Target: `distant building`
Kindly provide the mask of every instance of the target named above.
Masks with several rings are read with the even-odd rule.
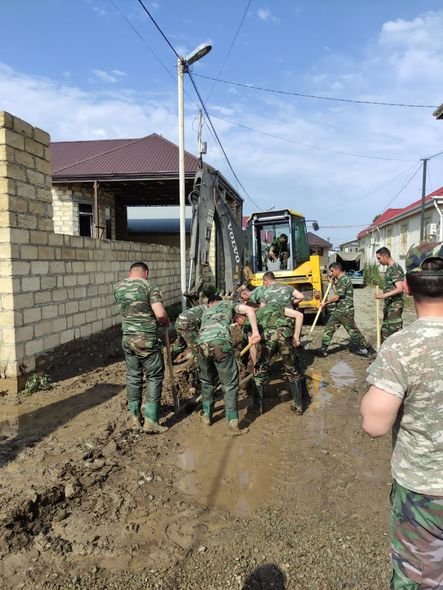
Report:
[[[332,244],[328,241],[320,237],[313,233],[308,231],[307,233],[308,237],[308,241],[311,254],[318,254],[320,257],[320,264],[322,271],[327,272],[328,265],[329,251],[332,247]]]
[[[342,252],[359,252],[361,248],[358,238],[353,240],[349,241],[339,245],[339,251]]]
[[[363,263],[376,263],[375,253],[382,246],[387,247],[391,252],[392,257],[404,267],[406,255],[411,245],[420,241],[421,212],[422,200],[420,199],[403,208],[388,209],[379,216],[366,228],[359,233],[357,237],[363,253]],[[425,197],[424,210],[424,240],[430,240],[441,239],[443,213],[442,209],[443,203],[443,187],[441,187]]]

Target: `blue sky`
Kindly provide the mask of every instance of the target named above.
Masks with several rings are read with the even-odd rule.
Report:
[[[245,200],[245,212],[273,207],[290,207],[320,221],[320,235],[336,244],[350,239],[389,205],[402,207],[421,197],[420,159],[443,151],[443,122],[432,118],[433,108],[397,108],[304,98],[209,81],[204,76],[289,92],[327,97],[439,106],[443,101],[441,74],[443,70],[443,8],[441,0],[363,1],[333,0],[225,0],[221,2],[189,0],[143,0],[178,53],[183,56],[204,41],[213,44],[212,52],[193,66],[194,78],[232,165],[248,195],[238,188]],[[0,107],[48,131],[54,140],[138,137],[156,132],[177,143],[177,103],[176,58],[137,0],[2,0],[0,8],[2,31],[0,38]],[[186,84],[186,148],[195,154],[197,147],[196,121],[198,102],[189,80]],[[216,167],[237,187],[216,141],[206,126],[202,132],[208,144],[207,161]],[[443,185],[443,155],[429,161],[428,193]],[[235,33],[248,6],[240,31],[233,44]],[[395,196],[417,170],[407,187]]]

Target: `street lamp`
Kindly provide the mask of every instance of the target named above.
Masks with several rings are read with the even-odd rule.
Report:
[[[182,303],[182,310],[186,310],[186,301],[184,295],[186,288],[186,237],[185,214],[185,169],[184,158],[185,154],[184,139],[184,75],[188,70],[189,66],[204,57],[213,47],[208,44],[203,44],[196,47],[187,57],[179,57],[177,65],[178,77],[178,114],[179,136],[179,205],[180,221],[179,225],[180,231],[180,272]]]

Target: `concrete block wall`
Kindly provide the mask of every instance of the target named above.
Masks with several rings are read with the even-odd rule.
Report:
[[[179,252],[177,248],[122,241],[101,240],[53,233],[49,145],[50,139],[48,134],[5,112],[0,112],[0,376],[8,380],[8,388],[20,387],[45,353],[76,339],[87,337],[120,323],[120,316],[112,295],[113,283],[127,275],[130,264],[138,259],[147,262],[151,270],[150,278],[161,287],[166,305],[178,302],[180,298]]]

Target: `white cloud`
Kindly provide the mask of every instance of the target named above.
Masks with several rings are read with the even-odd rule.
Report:
[[[95,78],[101,82],[108,83],[115,83],[119,81],[123,77],[127,74],[119,70],[112,70],[108,72],[100,69],[92,69],[91,72]]]
[[[155,132],[161,133],[175,141],[177,135],[176,104],[176,93],[158,95],[144,94],[121,90],[117,93],[101,91],[88,92],[72,86],[62,85],[47,78],[24,75],[16,72],[7,66],[0,64],[0,100],[1,108],[49,132],[54,141],[128,137],[138,137]]]
[[[279,22],[279,19],[272,15],[272,14],[269,8],[261,8],[257,10],[257,15],[260,20],[264,21]]]

